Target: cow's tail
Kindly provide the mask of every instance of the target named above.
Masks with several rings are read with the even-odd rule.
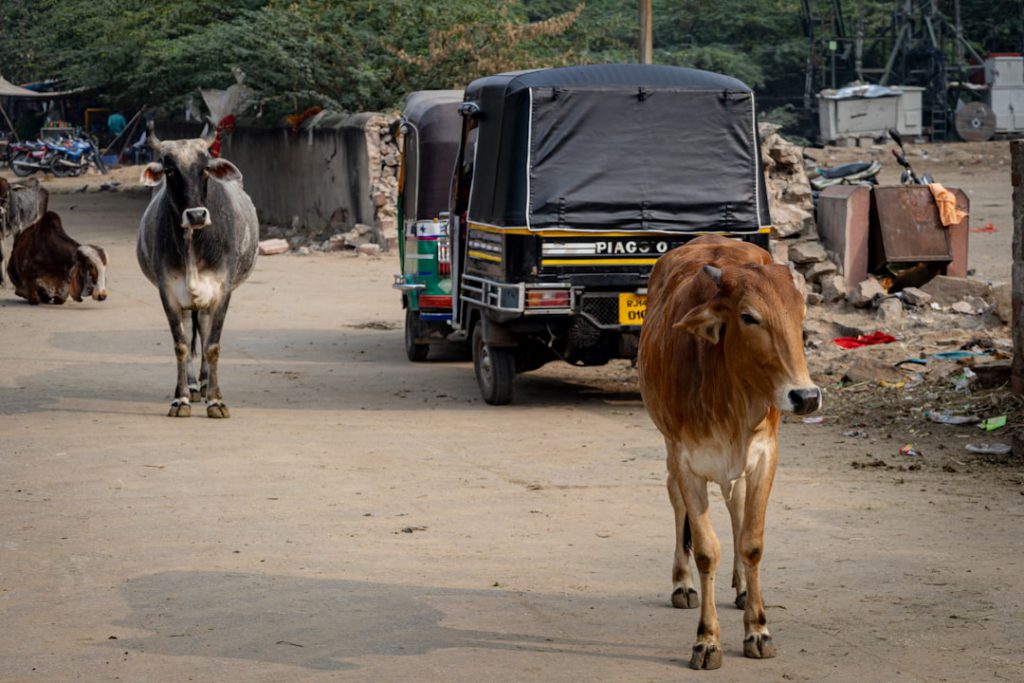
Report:
[[[192,329],[192,333],[190,349],[191,355],[194,357],[197,351],[197,340],[199,336],[199,315],[197,310],[193,309],[191,313]]]
[[[688,516],[687,514],[684,521],[683,536],[683,545],[685,553],[689,556],[692,552],[692,534]]]

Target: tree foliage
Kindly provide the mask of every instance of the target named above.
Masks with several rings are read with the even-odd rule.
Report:
[[[635,61],[638,27],[636,3],[617,0],[190,0],[175,2],[139,0],[0,0],[0,72],[15,83],[58,77],[66,87],[90,87],[109,104],[130,109],[144,104],[176,113],[203,88],[223,88],[233,83],[233,68],[246,73],[245,84],[257,92],[262,117],[268,122],[315,105],[346,111],[389,109],[398,105],[405,94],[415,89],[461,87],[475,77],[504,70],[574,63]],[[732,74],[756,88],[769,107],[800,99],[809,49],[799,0],[654,0],[654,61]],[[978,50],[1018,50],[1022,39],[1021,0],[962,0],[965,31]],[[866,42],[865,60],[883,64],[890,44],[883,36],[891,23],[896,0],[854,0],[843,3],[849,32],[859,22],[867,36],[882,35],[883,39]],[[834,30],[830,3],[815,3],[821,11],[810,23],[819,41]],[[813,56],[819,69],[828,68],[821,49]]]

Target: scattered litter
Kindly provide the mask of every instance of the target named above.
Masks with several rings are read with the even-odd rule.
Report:
[[[940,411],[925,411],[925,416],[933,422],[950,425],[956,425],[973,424],[979,422],[980,418],[976,416],[966,415],[958,415],[953,413],[949,410],[944,410]]]
[[[993,223],[989,222],[983,227],[978,227],[970,228],[970,232],[975,233],[994,233],[998,232],[998,228],[995,227]]]
[[[984,419],[979,426],[986,431],[989,432],[997,430],[1006,426],[1007,422],[1007,415],[1002,415],[1000,416]]]
[[[99,190],[101,192],[116,192],[121,184],[119,181],[113,180],[101,184]]]
[[[899,368],[905,364],[927,365],[927,359],[921,358],[910,358],[897,362],[893,366]]]
[[[286,645],[303,648],[304,645],[289,641],[284,640],[280,640],[275,643],[279,645]]]
[[[824,417],[820,416],[811,416],[803,418],[803,423],[808,424],[822,424],[824,421]]]
[[[959,350],[955,351],[939,352],[931,355],[932,358],[937,360],[954,361],[958,361],[972,359],[978,356],[988,355],[988,352],[977,352],[966,350]]]
[[[868,433],[864,431],[858,429],[843,431],[841,435],[845,437],[858,438],[868,438]]]
[[[427,526],[408,526],[401,529],[401,533],[411,534],[417,531],[423,531],[427,530]]]
[[[962,372],[958,373],[950,378],[954,388],[959,391],[968,391],[971,381],[978,376],[969,368],[965,367]]]
[[[915,449],[912,443],[907,443],[899,449],[899,454],[907,456],[920,456],[923,454]]]
[[[993,455],[1002,455],[1009,454],[1012,449],[1010,445],[1002,443],[980,443],[976,444],[967,444],[965,449],[971,453]]]
[[[895,337],[884,333],[880,331],[876,331],[870,334],[862,335],[855,337],[840,337],[833,339],[834,343],[843,348],[848,349],[858,348],[866,346],[891,343],[896,341]]]
[[[893,389],[903,389],[906,385],[906,380],[901,380],[896,382],[884,380],[880,380],[879,385],[884,388]]]

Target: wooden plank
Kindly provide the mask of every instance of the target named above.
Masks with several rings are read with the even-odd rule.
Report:
[[[1013,258],[1011,283],[1013,320],[1012,327],[1014,355],[1012,370],[1012,389],[1015,395],[1024,397],[1024,140],[1011,141],[1011,175],[1013,190],[1013,204],[1014,232],[1012,248]]]

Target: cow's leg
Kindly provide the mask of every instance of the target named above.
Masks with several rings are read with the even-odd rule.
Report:
[[[762,450],[761,456],[753,471],[748,474],[745,508],[739,547],[740,556],[744,564],[748,592],[744,614],[745,637],[744,642],[744,656],[754,658],[770,658],[775,656],[776,650],[767,627],[760,582],[759,564],[763,555],[765,516],[776,467],[777,455],[774,434],[769,441],[758,443],[757,438],[751,447]]]
[[[682,491],[693,536],[695,562],[700,574],[701,592],[700,601],[701,613],[697,635],[697,641],[693,648],[689,667],[696,669],[716,669],[720,667],[722,654],[719,639],[719,624],[715,602],[715,574],[720,558],[720,544],[713,530],[708,500],[706,480],[688,472],[681,479]]]
[[[699,596],[694,586],[690,569],[690,547],[689,530],[686,523],[686,507],[682,493],[679,473],[671,468],[667,480],[668,494],[673,507],[675,520],[675,547],[672,572],[673,591],[671,595],[671,604],[677,608],[695,608],[699,606]],[[667,442],[670,461],[677,461],[677,447]]]
[[[732,585],[736,592],[735,606],[744,610],[747,596],[747,585],[745,567],[741,555],[740,543],[744,514],[746,494],[746,481],[744,477],[732,483],[731,489],[727,486],[723,488],[723,497],[725,497],[731,520],[734,551],[734,567]]]
[[[185,332],[182,311],[176,304],[172,303],[166,292],[161,288],[161,299],[171,332],[174,343],[174,347],[177,364],[177,376],[173,399],[167,416],[174,417],[189,417],[191,413],[190,402],[190,395],[188,387],[188,369],[189,347]]]
[[[209,334],[203,336],[203,346],[204,360],[207,365],[208,378],[207,399],[207,415],[211,418],[230,418],[230,412],[223,400],[218,381],[218,367],[220,351],[220,338],[231,294],[226,294],[213,311],[209,315]],[[200,318],[201,330],[205,330],[202,314]]]
[[[190,347],[187,371],[187,380],[191,402],[197,402],[201,400],[205,393],[202,389],[200,379],[197,379],[194,370],[194,359],[197,349],[202,357],[201,363],[204,368],[206,363],[205,356],[202,352],[202,332],[198,317],[199,314],[193,311],[190,318]],[[198,334],[200,343],[197,348],[196,342]]]

